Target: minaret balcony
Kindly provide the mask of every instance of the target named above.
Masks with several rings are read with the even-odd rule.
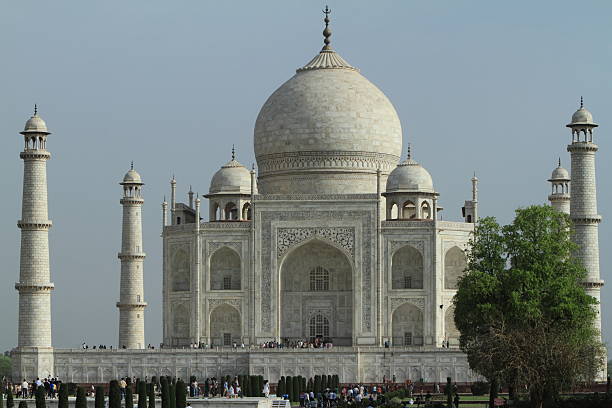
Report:
[[[142,252],[121,252],[119,253],[118,254],[118,258],[122,260],[133,260],[144,259],[146,256],[146,254]]]
[[[116,307],[123,309],[143,309],[147,307],[147,302],[116,302]]]
[[[570,217],[572,221],[576,224],[576,223],[581,224],[598,224],[602,221],[602,217],[599,215],[590,215],[580,214],[578,215],[570,214]]]
[[[18,228],[22,229],[23,230],[47,230],[51,228],[52,224],[51,220],[37,221],[27,221],[19,220],[17,223]]]
[[[25,150],[21,152],[20,153],[20,158],[23,159],[42,159],[46,160],[50,159],[51,155],[50,151],[40,149],[37,149],[33,150]]]
[[[15,285],[15,289],[19,291],[20,293],[27,292],[31,293],[45,291],[50,291],[54,290],[54,284],[50,282],[43,284],[27,282],[16,282]]]

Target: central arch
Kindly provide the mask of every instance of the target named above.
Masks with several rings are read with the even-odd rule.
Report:
[[[392,330],[393,336],[392,338],[393,346],[418,346],[423,345],[423,314],[421,310],[415,306],[409,303],[404,303],[393,312],[392,319]]]
[[[218,346],[232,346],[234,342],[241,344],[241,321],[240,312],[235,308],[227,304],[222,304],[213,309],[210,315],[210,330],[211,344]]]
[[[347,256],[340,250],[329,244],[319,240],[312,240],[291,251],[282,263],[280,273],[280,338],[288,341],[309,340],[313,337],[318,337],[337,345],[352,345],[353,331],[353,296],[352,281],[353,269]]]

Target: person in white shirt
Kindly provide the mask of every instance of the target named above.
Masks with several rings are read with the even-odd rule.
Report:
[[[265,397],[267,398],[269,397],[270,389],[268,381],[266,380],[264,383],[263,389],[262,391]]]

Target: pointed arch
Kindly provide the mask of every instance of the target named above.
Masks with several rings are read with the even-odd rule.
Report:
[[[444,260],[444,289],[457,289],[459,277],[464,273],[467,267],[467,258],[465,252],[457,246],[454,246],[446,252]]]
[[[406,302],[393,311],[392,318],[392,344],[395,346],[418,346],[423,345],[423,312],[413,304]]]
[[[392,203],[390,210],[390,214],[389,219],[393,220],[397,220],[399,217],[399,209],[397,204],[396,203]]]
[[[417,249],[409,245],[407,245],[394,252],[391,262],[391,267],[392,289],[423,289],[423,256]]]
[[[226,303],[224,303],[214,308],[210,313],[210,334],[212,344],[216,346],[231,346],[233,342],[240,343],[242,332],[240,312],[234,307]]]
[[[172,291],[190,291],[190,275],[189,254],[182,248],[176,251],[173,256],[171,262],[171,285]]]
[[[224,246],[215,251],[210,258],[210,290],[241,290],[241,259],[239,254],[231,248]]]
[[[183,304],[175,304],[172,308],[173,334],[173,338],[178,339],[185,339],[189,337],[189,310],[187,306]]]
[[[421,204],[421,219],[431,219],[432,217],[432,212],[431,207],[428,201],[423,201]]]
[[[415,203],[410,200],[408,200],[403,204],[402,209],[402,218],[405,219],[415,219],[417,215]]]
[[[457,328],[454,321],[455,309],[454,305],[453,305],[446,309],[444,320],[445,324],[445,337],[447,341],[448,341],[450,345],[459,345],[459,339],[460,333]]]

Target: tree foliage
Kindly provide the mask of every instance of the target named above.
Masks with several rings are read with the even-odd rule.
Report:
[[[591,381],[602,366],[603,347],[599,340],[599,334],[594,326],[596,300],[587,294],[580,282],[587,272],[571,254],[577,249],[571,241],[571,222],[568,216],[548,206],[533,206],[517,210],[515,220],[509,225],[502,227],[491,217],[481,219],[470,243],[467,272],[459,281],[459,287],[453,301],[455,308],[455,322],[460,334],[460,347],[467,355],[471,369],[487,378],[513,386],[528,385],[533,406],[540,406],[546,397],[558,395],[559,391],[581,381]]]
[[[61,383],[58,392],[58,408],[67,408],[69,407],[68,398],[68,388],[67,384]]]
[[[186,397],[187,399],[186,385],[182,380],[178,380],[176,384],[176,393],[175,391],[176,399],[176,408],[185,408],[186,406]]]
[[[78,387],[76,393],[75,408],[87,408],[87,402],[86,395],[85,391],[83,387]]]

